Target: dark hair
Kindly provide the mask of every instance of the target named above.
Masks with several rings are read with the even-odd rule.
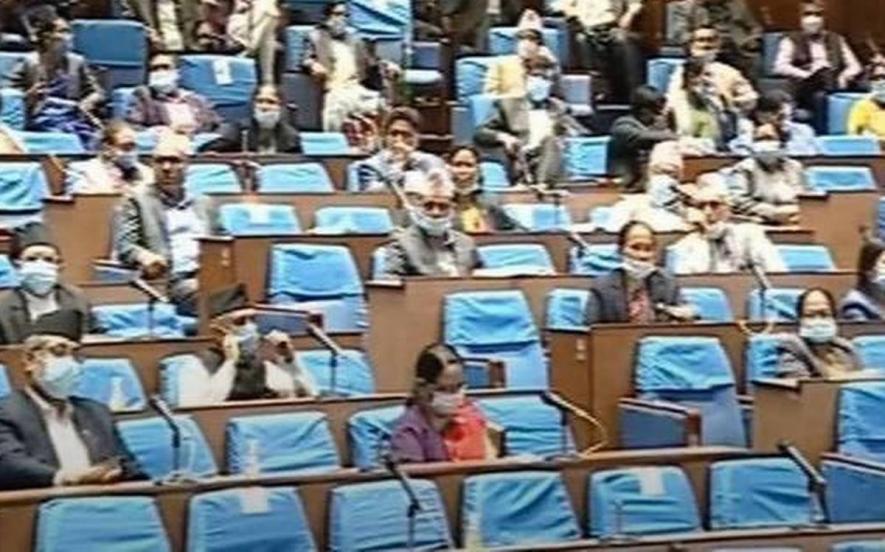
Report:
[[[56,29],[56,24],[59,20],[66,21],[54,11],[42,14],[38,17],[31,19],[35,41],[38,48],[42,48],[46,46],[46,42],[48,38]]]
[[[755,111],[758,113],[775,113],[781,110],[784,105],[792,104],[793,100],[792,96],[788,91],[778,89],[776,90],[771,90],[761,95],[758,100]]]
[[[858,259],[857,270],[858,274],[857,279],[857,288],[862,291],[868,294],[875,289],[872,279],[870,275],[876,265],[879,258],[885,250],[885,243],[875,238],[871,238],[864,241],[860,249]]]
[[[420,130],[421,124],[421,116],[414,108],[400,106],[391,110],[385,119],[382,129],[385,134],[393,124],[398,121],[404,121],[408,123],[417,130]]]
[[[815,7],[821,10],[825,10],[826,8],[825,3],[821,0],[802,0],[799,4],[800,13],[808,7]]]
[[[324,17],[327,18],[331,16],[335,8],[342,5],[347,7],[347,2],[343,1],[332,1],[325,5],[322,12]]]
[[[627,237],[633,228],[640,227],[647,229],[652,236],[654,243],[657,244],[653,228],[646,222],[639,220],[631,220],[622,226],[617,235],[617,243],[618,251],[622,251],[626,245]]]
[[[653,87],[648,85],[641,85],[634,89],[631,95],[631,108],[634,113],[639,113],[644,110],[649,110],[657,113],[662,110],[666,102],[666,97],[660,91]]]
[[[463,363],[459,354],[451,346],[441,343],[435,343],[424,348],[419,354],[416,360],[415,367],[415,373],[416,381],[426,384],[432,384],[437,382],[441,374],[448,365],[452,363]]]
[[[807,288],[798,298],[796,310],[797,318],[801,318],[805,307],[805,304],[809,296],[813,293],[818,292],[824,295],[827,300],[831,314],[835,317],[837,313],[835,300],[832,294],[826,289],[818,287]]]
[[[482,159],[478,149],[471,145],[464,145],[455,146],[447,152],[449,153],[445,156],[447,161],[451,162],[457,154],[463,151],[470,152],[476,159],[478,163]]]
[[[101,145],[108,145],[115,141],[118,134],[124,130],[132,128],[126,121],[119,119],[115,119],[108,122],[105,126],[101,134]]]

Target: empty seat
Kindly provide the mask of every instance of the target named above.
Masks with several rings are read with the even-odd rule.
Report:
[[[363,351],[353,350],[344,350],[342,356],[337,359],[336,393],[347,396],[371,394],[375,392],[373,369],[367,356]],[[322,392],[328,392],[331,388],[331,377],[333,357],[329,351],[320,349],[314,350],[300,350],[295,352],[295,363],[310,374]]]
[[[809,491],[808,478],[790,458],[752,458],[714,462],[710,467],[710,488],[709,492],[710,528],[714,530],[742,529],[813,524],[818,521],[820,513]]]
[[[844,454],[878,462],[885,463],[885,427],[881,422],[881,414],[885,408],[885,383],[879,382],[848,383],[841,387],[839,396],[837,426],[837,451]]]
[[[200,358],[193,354],[187,353],[167,356],[160,361],[159,368],[160,394],[167,403],[174,408],[182,405],[186,405],[191,401],[187,395],[188,390],[180,383],[187,380],[198,381],[207,374],[206,368]]]
[[[530,274],[552,274],[556,272],[552,259],[545,246],[538,244],[524,243],[509,243],[507,244],[484,245],[477,248],[477,252],[481,262],[483,269],[506,269],[515,273]]]
[[[300,496],[294,487],[253,488],[228,489],[195,494],[190,500],[188,509],[187,552],[221,552],[241,550],[272,552],[286,550],[312,552],[316,547]]]
[[[76,134],[59,132],[27,131],[17,132],[17,135],[24,143],[26,151],[30,154],[40,154],[69,155],[86,153],[84,146]]]
[[[131,304],[109,304],[93,306],[91,311],[97,325],[103,329],[106,336],[129,339],[148,336],[152,333],[156,338],[181,338],[185,336],[184,329],[181,319],[176,315],[175,306],[170,304],[155,304],[152,309],[145,303],[133,303]]]
[[[548,292],[546,300],[546,320],[545,327],[549,330],[574,330],[584,328],[584,320],[589,293],[587,289],[555,289]]]
[[[684,64],[685,58],[654,58],[647,61],[647,72],[646,83],[663,93],[667,92],[671,78],[676,69]]]
[[[320,163],[282,163],[262,165],[258,172],[257,184],[259,193],[334,193],[334,187],[330,177],[324,165]]]
[[[181,87],[195,92],[207,98],[222,118],[229,120],[238,120],[248,118],[251,113],[251,101],[257,82],[256,67],[254,61],[248,58],[237,56],[197,54],[181,56],[179,62]]]
[[[456,98],[458,103],[464,105],[472,95],[482,94],[487,71],[498,62],[498,58],[494,56],[468,56],[459,58],[455,61],[455,74]]]
[[[142,386],[135,369],[130,360],[126,358],[88,358],[83,361],[82,368],[82,377],[77,388],[76,394],[102,403],[115,412],[144,410],[146,403],[146,398]]]
[[[684,472],[678,467],[665,466],[661,467],[637,467],[600,471],[590,474],[588,491],[589,527],[591,536],[603,538],[624,535],[648,535],[700,531],[701,527],[696,501],[690,484]]]
[[[686,287],[681,289],[681,299],[694,307],[701,321],[722,323],[733,322],[734,318],[728,298],[723,290],[719,288],[695,287]]]
[[[818,140],[823,154],[827,156],[843,156],[847,155],[878,156],[881,152],[879,141],[876,137],[870,136],[837,135],[835,136],[819,136]]]
[[[850,111],[855,103],[867,97],[868,93],[856,92],[838,92],[829,94],[827,100],[827,111],[828,117],[827,130],[827,134],[832,135],[838,135],[847,133],[847,124]]]
[[[74,50],[85,57],[91,67],[102,69],[105,74],[105,88],[111,90],[121,86],[136,86],[145,82],[146,65],[148,53],[148,43],[146,29],[141,23],[122,19],[104,20],[80,20],[72,21],[73,41]]]
[[[0,226],[9,227],[21,225],[32,220],[36,220],[43,206],[43,199],[49,194],[48,185],[41,164],[34,162],[5,162],[0,164]]]
[[[444,324],[444,341],[466,356],[501,360],[505,362],[507,386],[511,388],[547,388],[547,365],[537,328],[527,301],[522,291],[504,291],[466,292],[450,294],[445,297],[443,310]]]
[[[233,417],[228,422],[226,432],[226,447],[228,471],[232,473],[312,472],[330,471],[338,468],[340,464],[337,450],[329,428],[326,415],[319,412],[290,413]]]
[[[593,180],[607,174],[607,161],[609,136],[593,136],[591,137],[576,137],[566,138],[564,149],[564,168],[565,178],[570,181]]]
[[[272,304],[295,305],[305,310],[316,311],[323,313],[325,328],[330,331],[361,331],[365,329],[366,319],[363,285],[355,262],[349,248],[342,246],[295,244],[278,244],[271,247],[268,298]]]
[[[503,211],[520,226],[532,232],[552,232],[567,229],[572,225],[571,217],[565,205],[526,203],[522,204],[503,204]]]
[[[397,422],[406,410],[402,405],[368,409],[357,412],[350,417],[347,422],[348,436],[353,465],[362,469],[366,469],[378,466],[381,455],[385,450]]]
[[[173,462],[172,433],[165,420],[159,417],[150,417],[138,419],[118,421],[117,424],[121,437],[127,448],[135,457],[143,471],[153,479],[159,479],[173,472]],[[177,415],[175,420],[181,432],[182,446],[181,444],[180,468],[190,475],[206,477],[216,475],[218,470],[210,449],[201,430],[189,415]]]
[[[797,316],[798,299],[805,289],[799,288],[771,288],[763,294],[761,289],[755,289],[750,292],[747,303],[747,317],[755,321],[772,319],[778,321],[795,321]]]
[[[578,540],[582,536],[568,493],[559,472],[525,471],[494,473],[470,476],[464,480],[461,504],[461,523],[463,535],[478,535],[483,547],[560,543]]]
[[[278,236],[295,235],[301,233],[301,227],[294,206],[286,204],[242,203],[229,203],[219,207],[219,223],[225,232],[233,236],[264,236],[271,235]]]
[[[397,480],[383,481],[336,486],[331,492],[328,527],[330,550],[337,552],[379,552],[393,550],[403,550],[407,548],[407,517],[408,499]],[[411,482],[421,508],[416,517],[414,536],[414,550],[450,549],[454,547],[443,503],[438,489],[432,481],[416,479]]]
[[[319,234],[388,234],[395,228],[389,210],[383,207],[357,207],[331,206],[317,209],[315,213],[315,225],[312,233]]]
[[[160,514],[153,498],[138,496],[104,496],[104,497],[58,498],[42,503],[37,511],[36,530],[34,550],[38,552],[70,552],[112,550],[167,552],[171,549]]]
[[[187,166],[185,180],[185,186],[189,195],[228,193],[237,194],[242,193],[242,187],[238,175],[230,165],[222,163],[195,163]]]
[[[826,246],[817,245],[781,244],[776,246],[777,250],[789,272],[825,272],[834,271],[836,268],[829,250]]]
[[[599,276],[607,274],[622,265],[622,259],[616,244],[591,244],[587,247],[574,247],[569,250],[569,272],[574,275]]]
[[[885,335],[867,335],[855,337],[852,342],[865,370],[885,371]]]
[[[351,154],[352,149],[347,140],[346,136],[340,132],[301,132],[302,148],[304,155],[313,156],[339,156]]]
[[[18,89],[6,88],[0,88],[0,102],[3,102],[0,106],[0,120],[10,128],[16,131],[24,130],[25,114],[25,110],[24,93]],[[0,80],[2,80],[4,73],[0,72]]]
[[[806,176],[809,187],[817,191],[824,192],[855,191],[874,191],[877,187],[875,178],[870,167],[858,166],[812,166],[805,169]]]
[[[779,340],[778,336],[767,334],[758,334],[750,337],[745,345],[744,360],[747,388],[751,389],[752,383],[761,379],[777,377],[779,371],[780,357],[778,344]]]
[[[487,398],[480,399],[476,402],[489,420],[504,429],[506,454],[511,456],[529,454],[545,457],[575,450],[570,426],[562,427],[562,415],[558,409],[543,402],[538,395],[526,395],[522,396]],[[562,450],[564,440],[566,451]]]

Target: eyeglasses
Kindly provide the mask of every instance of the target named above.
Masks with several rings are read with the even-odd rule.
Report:
[[[447,385],[440,385],[438,384],[433,386],[433,390],[445,393],[458,393],[466,388],[466,382],[460,382]]]
[[[697,202],[696,204],[699,209],[703,210],[707,208],[713,209],[717,209],[721,208],[726,204],[722,201],[715,200],[713,201],[705,201]]]

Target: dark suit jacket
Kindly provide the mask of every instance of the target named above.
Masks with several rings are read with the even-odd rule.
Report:
[[[8,490],[51,486],[60,465],[46,428],[44,420],[35,402],[24,392],[16,390],[0,402],[0,490]],[[88,399],[72,398],[74,422],[94,464],[116,457],[120,458],[125,480],[146,479],[134,458],[125,446],[115,426],[111,413],[104,405]]]
[[[371,89],[380,89],[382,82],[379,61],[375,54],[359,36],[353,33],[348,33],[345,40],[353,51],[360,83]],[[303,65],[306,69],[311,62],[317,62],[331,72],[334,65],[334,58],[332,50],[332,37],[324,25],[320,24],[305,37]]]
[[[629,323],[624,270],[619,268],[604,276],[595,278],[592,283],[585,313],[585,325],[605,323]],[[648,277],[646,283],[652,305],[661,304],[673,306],[680,304],[680,291],[677,281],[667,273],[658,270]]]
[[[205,152],[239,152],[243,151],[256,152],[258,148],[258,129],[253,119],[236,122],[226,123],[221,126],[221,136],[203,145],[199,150]],[[302,147],[300,135],[297,129],[285,122],[280,122],[274,130],[274,140],[278,153],[302,153]],[[244,148],[243,140],[244,130],[245,132],[246,143]]]
[[[386,246],[385,270],[387,274],[394,277],[403,276],[439,276],[435,270],[438,249],[432,245],[431,241],[424,231],[414,225],[395,230],[393,242]],[[472,271],[480,265],[474,241],[471,237],[453,230],[444,246],[454,253],[454,262],[458,269],[460,276],[469,276]]]
[[[513,135],[524,142],[528,140],[529,134],[529,112],[531,108],[529,101],[522,97],[510,97],[497,100],[489,118],[475,131],[474,139],[477,144],[484,147],[494,147],[500,145],[498,134],[502,132]],[[554,98],[550,98],[546,107],[554,122],[554,134],[572,136],[576,135],[587,134],[587,130],[568,113],[568,106],[563,102]]]
[[[195,32],[199,15],[199,2],[195,0],[177,0],[175,3],[178,26],[182,36],[186,50],[196,49]],[[139,19],[148,27],[159,30],[155,0],[124,0],[124,14]]]
[[[821,377],[825,375],[826,365],[812,350],[806,341],[796,334],[785,333],[776,336],[779,356],[778,376],[787,378],[816,377]],[[855,370],[862,370],[863,366],[852,344],[849,340],[837,336],[832,342],[831,346],[844,364]]]
[[[24,294],[20,289],[11,289],[0,293],[0,344],[9,344],[22,343],[29,334],[32,325],[30,319]],[[82,315],[83,333],[89,333],[92,329],[91,308],[88,300],[83,291],[73,285],[59,284],[56,288],[56,299],[59,309],[71,309],[79,311]]]
[[[678,139],[675,134],[667,130],[659,130],[649,127],[640,121],[633,115],[626,115],[617,119],[612,126],[607,155],[607,174],[614,176],[618,176],[622,178],[624,188],[628,191],[642,191],[644,177],[650,151],[656,144],[664,141]]]

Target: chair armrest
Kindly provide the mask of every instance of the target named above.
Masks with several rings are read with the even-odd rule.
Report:
[[[673,446],[698,446],[701,440],[701,415],[699,410],[664,401],[650,401],[632,398],[623,398],[619,402],[621,429],[621,443],[624,448],[647,448]]]
[[[821,457],[821,462],[835,462],[862,469],[880,472],[885,476],[885,464],[869,459],[865,459],[834,452],[825,452]]]

